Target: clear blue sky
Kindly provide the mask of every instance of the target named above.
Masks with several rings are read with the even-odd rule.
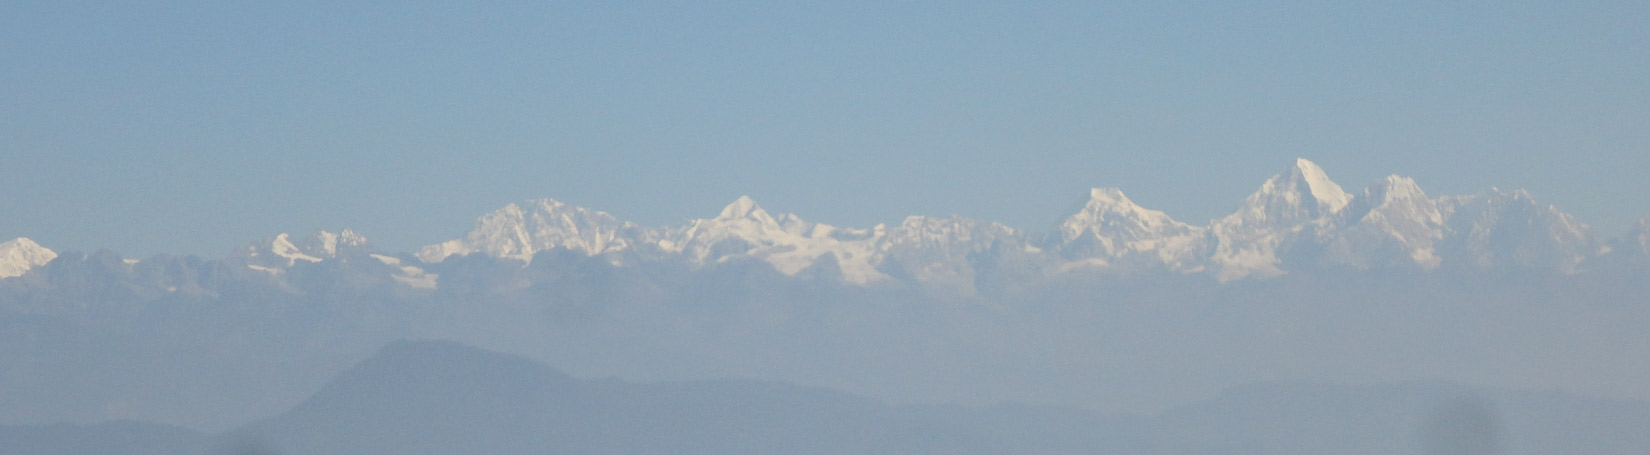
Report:
[[[1650,2],[1160,2],[1094,3],[710,2],[523,4],[440,2],[49,2],[0,2],[0,238],[28,236],[58,251],[109,248],[137,258],[164,251],[220,257],[236,246],[277,233],[353,227],[384,249],[404,250],[457,237],[480,215],[514,201],[548,196],[654,226],[710,215],[743,193],[771,210],[838,225],[894,224],[907,214],[964,215],[1042,231],[1070,212],[1093,186],[1119,186],[1139,203],[1196,224],[1218,216],[1297,156],[1315,160],[1351,192],[1391,172],[1413,177],[1434,196],[1517,186],[1578,216],[1612,238],[1650,210]]]

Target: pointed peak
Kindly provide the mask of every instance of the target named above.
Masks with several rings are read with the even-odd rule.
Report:
[[[1304,158],[1297,158],[1294,164],[1269,180],[1263,187],[1261,192],[1304,190],[1303,195],[1310,195],[1324,212],[1331,213],[1338,211],[1351,201],[1352,195],[1330,179],[1322,168],[1315,163]]]
[[[18,237],[18,238],[5,242],[0,242],[0,247],[4,247],[30,249],[46,249],[37,243],[26,237]]]
[[[339,240],[341,245],[348,246],[361,246],[365,245],[367,241],[364,236],[348,228],[344,228],[339,234]]]
[[[519,204],[512,202],[483,216],[477,221],[480,222],[490,219],[507,218],[519,218],[526,213]]]
[[[1092,188],[1090,191],[1090,202],[1104,202],[1127,205],[1133,205],[1133,203],[1119,188],[1111,187],[1106,187],[1102,188]]]
[[[1406,198],[1426,198],[1425,193],[1413,179],[1393,174],[1371,184],[1364,192],[1366,197],[1383,199]]]
[[[1323,169],[1315,163],[1305,158],[1299,157],[1295,160],[1294,168],[1304,172],[1313,172],[1323,174]]]
[[[20,276],[32,268],[45,265],[55,259],[58,255],[54,252],[25,237],[19,237],[10,241],[0,243],[0,278],[6,278]]]
[[[742,195],[723,209],[717,218],[724,219],[731,219],[756,217],[761,218],[766,217],[770,218],[765,210],[758,206],[754,200],[747,195]]]
[[[542,198],[528,201],[530,206],[545,211],[553,211],[570,206],[568,204],[552,198]]]
[[[1526,189],[1505,189],[1493,186],[1485,191],[1469,198],[1477,198],[1484,201],[1492,203],[1525,202],[1523,203],[1534,204],[1534,198]]]
[[[340,247],[346,248],[363,246],[367,243],[365,237],[348,228],[336,233],[324,230],[318,231],[313,237],[313,241],[299,246],[307,250],[312,254],[319,254],[329,257],[337,256]]]

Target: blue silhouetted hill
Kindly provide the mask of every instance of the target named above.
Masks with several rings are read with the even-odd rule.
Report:
[[[535,361],[444,342],[396,342],[342,375],[292,411],[233,433],[233,439],[253,441],[279,453],[303,454],[528,453],[610,454],[923,453],[1067,453],[1081,448],[1121,444],[1101,430],[1120,428],[1095,415],[1075,411],[1008,407],[988,408],[895,406],[821,389],[751,381],[716,381],[640,384],[611,380],[579,380]]]

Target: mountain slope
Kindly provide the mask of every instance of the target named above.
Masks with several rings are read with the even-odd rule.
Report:
[[[0,278],[6,278],[19,276],[36,267],[42,266],[50,262],[57,257],[56,253],[42,246],[27,238],[20,237],[10,241],[0,243]]]
[[[1324,232],[1324,260],[1329,263],[1349,265],[1361,269],[1384,266],[1393,267],[1416,266],[1425,269],[1437,268],[1440,262],[1436,245],[1445,235],[1447,228],[1436,201],[1428,197],[1412,179],[1392,175],[1369,186],[1333,219],[1327,222],[1333,225]]]
[[[1089,200],[1079,212],[1067,218],[1057,229],[1057,248],[1065,259],[1083,265],[1103,267],[1116,264],[1163,268],[1184,272],[1194,272],[1202,269],[1201,258],[1207,245],[1203,242],[1206,229],[1177,221],[1160,211],[1146,209],[1136,204],[1116,188],[1096,188],[1091,190]]]
[[[1353,197],[1330,179],[1319,166],[1305,159],[1297,159],[1295,164],[1267,180],[1253,193],[1241,202],[1237,211],[1211,223],[1209,230],[1215,245],[1211,261],[1216,268],[1215,275],[1221,282],[1253,276],[1266,277],[1285,273],[1279,266],[1279,249],[1294,241],[1312,224],[1337,213],[1348,205]]]
[[[1551,205],[1540,206],[1527,191],[1493,189],[1477,195],[1439,198],[1439,210],[1446,218],[1451,233],[1441,245],[1446,261],[1481,268],[1504,266],[1554,270],[1565,273],[1577,272],[1576,266],[1584,260],[1598,253],[1599,246],[1589,227]]]
[[[683,226],[658,230],[661,250],[682,255],[699,266],[743,258],[753,258],[767,262],[784,275],[795,275],[828,255],[836,262],[844,282],[863,284],[882,280],[888,277],[875,269],[876,238],[882,231],[875,229],[846,229],[824,224],[806,222],[791,213],[775,218],[745,195],[727,206],[714,218],[693,220]]]
[[[571,205],[552,199],[538,199],[525,202],[525,207],[512,203],[477,220],[474,228],[462,238],[424,247],[417,254],[418,258],[427,263],[439,262],[451,256],[482,253],[495,257],[529,261],[537,252],[559,248],[572,250],[591,255],[623,250],[633,246],[640,229],[632,223],[622,222],[606,212]]]

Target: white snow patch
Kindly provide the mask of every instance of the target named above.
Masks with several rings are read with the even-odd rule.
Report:
[[[399,258],[374,253],[369,255],[385,265],[398,269],[399,273],[391,276],[391,278],[410,287],[422,289],[437,289],[439,274],[428,273],[421,268],[410,265],[403,265]]]
[[[287,259],[287,266],[293,265],[299,260],[317,263],[323,260],[317,257],[306,254],[291,242],[287,233],[282,233],[277,235],[271,244],[271,252],[280,257]]]
[[[19,276],[36,267],[42,266],[54,260],[58,255],[51,250],[41,246],[28,238],[21,237],[0,244],[0,278],[7,278]]]

